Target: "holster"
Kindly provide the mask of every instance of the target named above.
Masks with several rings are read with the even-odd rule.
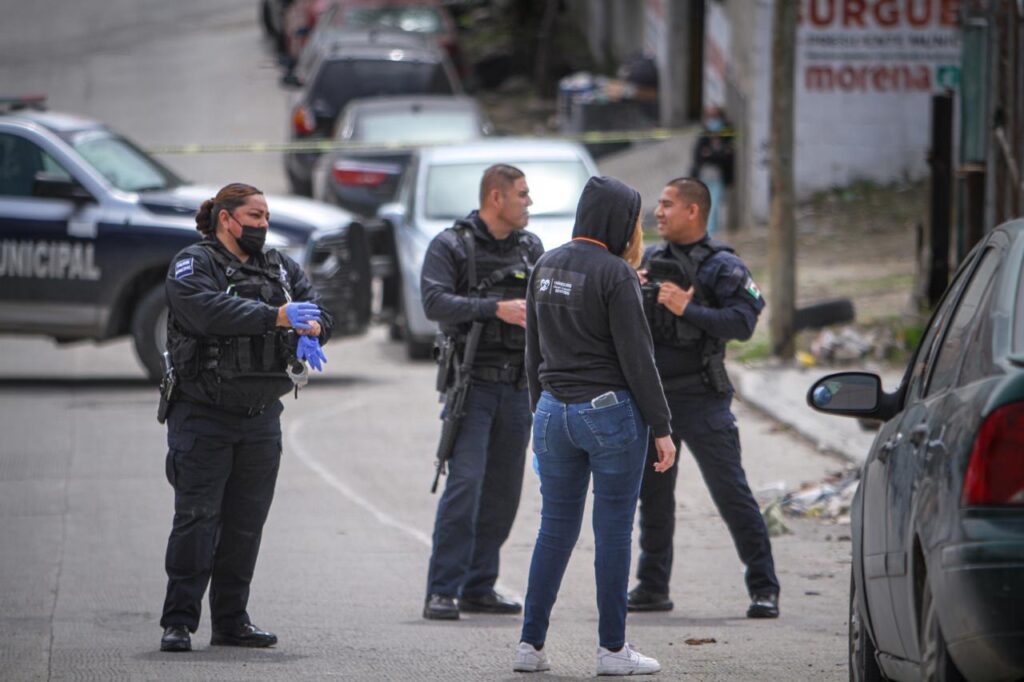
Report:
[[[169,408],[175,397],[176,377],[173,369],[169,369],[164,375],[160,384],[160,396],[157,415],[158,423],[163,424],[166,422],[166,418]]]
[[[433,350],[435,359],[438,364],[435,386],[438,393],[445,393],[454,382],[457,359],[457,346],[456,339],[452,336],[440,334],[435,338],[435,345]]]
[[[725,394],[732,391],[732,386],[727,373],[724,362],[724,351],[709,356],[707,365],[705,371],[709,387],[715,392],[721,394]]]

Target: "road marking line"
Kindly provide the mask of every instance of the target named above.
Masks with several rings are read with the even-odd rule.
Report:
[[[300,417],[291,422],[283,434],[289,451],[294,453],[296,457],[330,487],[367,512],[383,525],[403,532],[432,550],[433,545],[431,536],[414,527],[407,525],[381,510],[368,500],[354,491],[319,462],[300,442],[297,435],[298,430],[308,421],[318,421],[324,417],[333,416],[363,405],[363,401],[349,400],[331,408]],[[523,597],[517,592],[508,588],[499,578],[494,587],[504,594],[521,602]]]
[[[295,419],[288,427],[285,433],[289,451],[293,452],[298,459],[330,487],[374,517],[380,524],[401,531],[429,548],[432,544],[431,536],[414,527],[404,523],[380,509],[337,477],[314,457],[302,444],[297,435],[307,422],[315,422],[327,416],[333,416],[363,405],[363,401],[349,400],[330,409]]]

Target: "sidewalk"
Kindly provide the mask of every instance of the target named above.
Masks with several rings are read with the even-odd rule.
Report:
[[[858,466],[864,462],[876,435],[875,431],[865,431],[856,419],[827,415],[815,411],[806,404],[806,394],[811,385],[822,376],[843,370],[843,368],[827,367],[806,368],[768,364],[751,365],[729,362],[728,370],[738,396],[745,402],[806,438],[820,450],[831,452]],[[901,376],[897,371],[888,370],[881,372],[884,391],[892,391],[898,386]]]

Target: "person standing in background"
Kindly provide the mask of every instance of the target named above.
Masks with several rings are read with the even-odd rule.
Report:
[[[721,107],[710,107],[705,111],[704,127],[695,144],[690,176],[700,180],[708,188],[711,198],[711,207],[708,212],[706,232],[710,235],[717,234],[719,227],[719,217],[729,189],[733,185],[734,173],[734,138],[735,134]]]

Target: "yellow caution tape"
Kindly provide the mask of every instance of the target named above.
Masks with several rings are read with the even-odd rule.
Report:
[[[148,146],[145,150],[150,154],[167,155],[269,153],[295,152],[300,153],[321,153],[339,150],[354,151],[389,150],[409,150],[438,145],[429,144],[387,143],[371,144],[320,139],[277,143],[270,142],[222,143],[200,144],[196,143],[155,145]],[[664,140],[700,132],[699,126],[694,125],[685,128],[675,129],[660,128],[635,131],[593,131],[572,135],[530,136],[515,136],[516,139],[563,140],[594,144]],[[737,137],[736,133],[729,131],[714,135],[720,137]],[[502,136],[495,136],[487,139],[501,140]]]

